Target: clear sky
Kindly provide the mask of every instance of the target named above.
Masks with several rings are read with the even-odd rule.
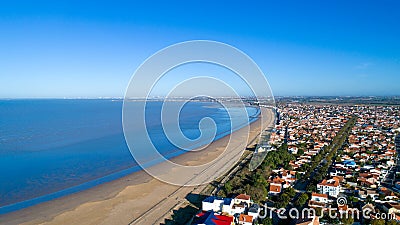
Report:
[[[196,39],[206,39],[224,42],[240,49],[252,57],[265,73],[275,95],[400,95],[400,1],[358,1],[354,0],[334,1],[228,1],[224,2],[210,1],[184,1],[180,2],[168,1],[129,1],[123,2],[115,0],[106,2],[100,1],[85,2],[81,1],[12,1],[0,3],[0,98],[27,97],[77,97],[122,96],[133,72],[145,59],[162,48],[178,42]]]

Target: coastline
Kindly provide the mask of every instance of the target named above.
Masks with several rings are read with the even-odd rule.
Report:
[[[94,187],[80,192],[46,202],[24,209],[6,214],[0,216],[0,220],[2,224],[78,224],[127,224],[139,217],[152,208],[173,194],[177,193],[184,196],[195,189],[203,187],[185,187],[181,188],[177,186],[168,184],[153,178],[142,170],[115,180]],[[191,166],[209,162],[218,157],[233,134],[240,135],[246,130],[244,127],[224,137],[213,142],[202,151],[190,152],[180,155],[172,159],[172,161],[183,165]],[[259,119],[245,127],[250,127],[250,141],[259,135],[261,123]],[[173,201],[169,202],[162,203],[172,207]],[[243,142],[243,140],[231,140],[234,142]],[[225,165],[229,159],[223,159]]]

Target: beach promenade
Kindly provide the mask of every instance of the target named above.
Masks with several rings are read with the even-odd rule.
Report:
[[[100,185],[91,189],[47,202],[9,214],[0,216],[1,224],[109,224],[158,224],[164,221],[164,218],[171,214],[172,209],[176,208],[185,201],[186,196],[190,193],[199,194],[206,185],[194,186],[177,186],[166,183],[152,177],[143,170],[114,181]],[[217,177],[222,175],[226,172],[236,163],[245,147],[254,144],[261,131],[261,121],[257,120],[248,127],[237,131],[212,143],[203,150],[184,154],[173,159],[175,163],[188,166],[197,166],[213,161],[193,177],[186,181],[188,185],[202,182],[207,180],[211,177]],[[172,168],[168,171],[162,171],[165,176],[174,176],[185,177],[185,169]],[[271,126],[274,122],[273,110],[262,108],[266,119],[264,126]],[[163,165],[156,165],[160,171],[164,169]],[[230,148],[224,151],[228,141]]]

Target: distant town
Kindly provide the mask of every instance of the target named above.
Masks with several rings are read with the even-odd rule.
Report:
[[[217,181],[204,191],[204,196],[198,201],[197,208],[188,223],[200,225],[219,224],[233,225],[274,224],[374,224],[400,224],[400,172],[398,162],[398,152],[400,148],[400,98],[394,97],[279,97],[276,102],[277,121],[267,140],[261,140],[257,146],[248,150],[242,161],[238,163],[236,171],[228,173],[225,178]],[[266,152],[266,158],[256,170],[250,171],[247,166],[248,158],[255,152]],[[176,214],[175,222],[183,215]]]

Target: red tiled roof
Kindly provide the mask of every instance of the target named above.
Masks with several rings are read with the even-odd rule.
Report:
[[[281,191],[281,187],[282,186],[278,185],[271,184],[269,190],[271,192],[276,192],[280,193]]]
[[[328,195],[326,194],[312,193],[312,197],[319,197],[324,198],[328,198]]]
[[[284,182],[284,179],[278,178],[280,177],[276,177],[272,180],[272,184],[273,183],[279,184]]]
[[[331,186],[335,187],[339,186],[339,179],[335,177],[332,179],[333,181],[332,183],[331,180],[329,181],[325,179],[320,183],[319,184],[319,185],[324,186]]]
[[[219,215],[215,215],[216,219],[212,219],[213,222],[217,225],[231,225],[233,222],[233,217],[229,216]]]
[[[239,221],[242,222],[252,222],[253,218],[253,216],[242,214],[240,214]]]
[[[238,194],[240,195],[236,196],[236,199],[246,200],[250,200],[250,196],[245,194]]]
[[[214,213],[213,211],[209,211],[207,212],[203,212],[196,215],[196,218],[194,218],[194,224],[204,224],[223,225],[229,225],[233,224],[233,222],[234,218],[232,216],[228,216],[215,214]]]
[[[310,200],[309,201],[308,205],[311,207],[319,207],[317,206],[322,207],[326,207],[326,204],[324,203]]]

